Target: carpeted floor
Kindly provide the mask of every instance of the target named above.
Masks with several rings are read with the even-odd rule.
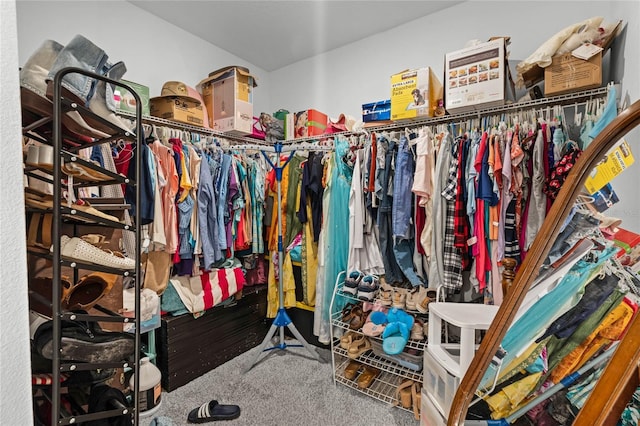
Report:
[[[140,425],[147,426],[156,417],[162,425],[187,425],[187,412],[214,398],[221,404],[234,404],[241,407],[241,416],[224,424],[260,426],[317,425],[327,426],[340,425],[361,425],[374,426],[407,425],[414,426],[418,424],[411,413],[394,407],[339,384],[334,386],[330,350],[316,348],[324,362],[319,364],[304,348],[290,348],[265,352],[251,370],[245,372],[260,349],[256,347],[193,381],[169,393],[163,391],[161,407],[153,415],[141,416]]]

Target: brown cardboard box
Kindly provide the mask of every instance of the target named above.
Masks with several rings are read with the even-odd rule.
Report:
[[[201,104],[179,97],[158,97],[150,99],[150,111],[152,116],[180,122],[196,126],[203,126],[203,109]]]
[[[218,131],[239,135],[248,135],[252,133],[253,123],[253,88],[257,86],[255,79],[247,70],[241,67],[231,66],[210,73],[208,77],[200,82],[198,86],[202,93],[205,106],[209,112],[210,127]]]
[[[544,69],[545,92],[545,96],[553,96],[581,90],[585,90],[600,87],[602,84],[602,52],[600,52],[588,60],[579,59],[568,53],[552,57],[552,64]]]

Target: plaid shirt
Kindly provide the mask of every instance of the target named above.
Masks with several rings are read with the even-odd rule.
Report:
[[[463,270],[467,270],[470,266],[471,262],[467,241],[470,236],[470,230],[466,208],[466,203],[464,197],[464,167],[458,167],[457,172],[457,190],[455,195],[454,208],[454,246],[460,250]],[[458,164],[464,164],[463,157],[464,149],[464,145],[467,141],[467,137],[461,137],[458,142],[458,147],[457,151],[460,158],[456,159]]]
[[[454,142],[452,145],[452,160],[449,166],[449,175],[445,187],[442,191],[441,194],[446,200],[451,201],[455,199],[457,187],[458,179],[457,180],[459,165],[458,155],[459,149],[459,144]]]

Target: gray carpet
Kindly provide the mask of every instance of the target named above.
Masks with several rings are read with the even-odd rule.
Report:
[[[307,426],[354,425],[407,425],[414,426],[418,424],[411,413],[391,406],[340,384],[334,386],[330,350],[315,348],[325,362],[319,363],[303,348],[276,349],[262,354],[260,360],[250,371],[244,372],[253,361],[259,348],[256,347],[193,381],[169,393],[163,391],[161,407],[154,415],[141,416],[140,425],[147,426],[155,418],[173,421],[161,424],[187,425],[187,416],[189,411],[214,398],[221,404],[234,404],[240,406],[242,415],[237,419],[223,424],[274,426],[303,425]]]

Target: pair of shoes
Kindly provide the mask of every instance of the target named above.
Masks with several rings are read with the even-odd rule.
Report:
[[[416,318],[410,332],[410,339],[412,340],[416,340],[421,341],[425,339],[425,335],[424,331],[425,327],[425,323],[421,320]]]
[[[61,257],[73,261],[78,261],[124,270],[134,270],[136,266],[135,260],[124,257],[119,253],[103,250],[77,237],[71,237],[64,235],[61,237],[60,248]]]
[[[395,397],[397,401],[393,404],[397,406],[400,405],[406,409],[413,409],[414,416],[416,420],[420,420],[421,389],[422,389],[421,383],[408,379],[401,382],[397,387]]]
[[[374,300],[377,294],[379,287],[378,278],[372,275],[365,275],[360,281],[358,287],[357,296],[359,300],[370,302]]]
[[[25,188],[25,204],[30,207],[45,210],[52,210],[54,202],[53,195],[40,192],[30,188]],[[87,200],[79,199],[72,202],[67,201],[67,205],[70,209],[79,211],[95,217],[94,221],[108,220],[112,222],[123,223],[116,217],[105,213],[91,206]],[[72,210],[71,214],[75,217],[76,220],[91,221],[92,219],[77,215],[76,216]]]
[[[392,306],[392,300],[394,291],[392,286],[390,285],[381,277],[380,280],[380,284],[378,294],[378,300],[382,305],[387,306]]]
[[[357,361],[354,360],[350,360],[352,361],[349,361],[343,372],[343,375],[346,379],[350,380],[354,380],[360,371],[363,366],[363,364]]]
[[[365,323],[362,328],[362,333],[368,336],[373,337],[377,337],[381,335],[384,331],[387,322],[385,313],[381,311],[372,311],[369,315]]]
[[[61,343],[60,360],[65,361],[70,361],[96,363],[108,363],[124,361],[134,353],[134,337],[131,333],[115,332],[106,332],[100,328],[98,324],[90,322],[84,323],[73,321],[62,320],[61,329]],[[39,355],[47,359],[53,359],[53,321],[48,320],[38,326],[33,339],[34,346]]]
[[[358,357],[372,348],[372,346],[368,338],[364,336],[360,336],[353,339],[347,351],[349,358],[354,359],[358,358]]]
[[[397,287],[395,287],[393,291],[392,300],[392,307],[398,309],[405,309],[406,305],[406,299],[407,293],[405,289]]]
[[[340,347],[346,350],[348,350],[349,346],[350,346],[352,341],[355,337],[359,335],[357,332],[350,330],[340,337]]]
[[[29,166],[42,168],[50,171],[53,170],[54,152],[54,147],[49,145],[43,144],[30,144],[27,148],[27,155],[25,161],[25,165]]]
[[[371,385],[381,372],[381,370],[371,366],[365,364],[363,371],[358,378],[357,383],[359,389],[365,389],[371,386]]]
[[[358,270],[350,272],[345,280],[343,287],[343,291],[352,295],[355,296],[358,294],[358,288],[362,279],[364,278],[364,274]]]
[[[366,320],[366,313],[364,312],[362,304],[359,303],[354,305],[352,304],[347,305],[343,310],[341,320],[348,325],[349,329],[353,330],[357,330],[361,328],[364,324]]]
[[[230,420],[238,418],[241,413],[240,407],[236,405],[226,405],[220,404],[215,400],[205,403],[199,407],[194,409],[189,412],[187,419],[189,423],[202,423],[220,420]]]
[[[428,305],[432,302],[436,301],[437,297],[437,289],[420,286],[415,301],[417,311],[423,314],[428,313]]]
[[[110,293],[118,277],[116,275],[99,272],[94,272],[80,278],[77,283],[73,285],[66,277],[62,277],[61,282],[61,307],[65,310],[88,310],[95,306],[103,297]],[[51,304],[53,299],[52,290],[52,286],[53,282],[51,277],[37,277],[29,280],[29,292],[31,305],[32,309],[49,316],[51,315]]]
[[[27,150],[27,156],[25,160],[25,165],[36,167],[50,171],[53,171],[53,162],[54,150],[52,146],[44,144],[29,144]],[[108,181],[113,179],[111,177],[87,166],[85,166],[76,161],[63,162],[60,169],[68,176],[83,181]]]
[[[383,339],[383,351],[390,355],[397,355],[401,353],[408,342],[412,328],[414,324],[415,320],[413,316],[400,309],[392,308],[387,315],[387,319],[388,323],[382,335]]]

